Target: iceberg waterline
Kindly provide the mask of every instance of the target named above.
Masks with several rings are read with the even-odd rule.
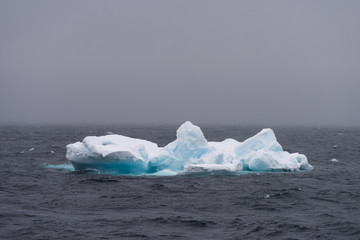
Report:
[[[164,147],[160,147],[155,143],[145,140],[132,138],[115,134],[97,137],[93,136],[85,137],[83,141],[67,145],[67,149],[66,158],[69,160],[76,170],[95,170],[103,173],[116,174],[130,174],[139,175],[143,174],[166,175],[175,175],[179,173],[194,172],[200,172],[223,171],[231,172],[248,171],[292,171],[311,170],[313,167],[309,164],[305,155],[297,153],[290,153],[283,150],[282,146],[278,142],[272,129],[264,129],[254,136],[245,140],[244,142],[240,142],[234,139],[227,139],[221,142],[208,142],[200,128],[187,121],[179,127],[176,133],[176,140],[170,143]]]

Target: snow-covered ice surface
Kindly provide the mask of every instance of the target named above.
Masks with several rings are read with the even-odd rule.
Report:
[[[99,137],[91,136],[86,137],[83,141],[67,145],[67,150],[66,157],[72,164],[76,170],[94,170],[102,173],[115,174],[128,174],[141,175],[145,174],[158,175],[175,175],[180,173],[215,172],[220,171],[222,172],[237,173],[245,171],[259,171],[263,172],[274,171],[305,171],[314,168],[309,164],[305,155],[297,153],[290,153],[284,150],[278,142],[272,129],[264,129],[254,136],[245,140],[244,142],[240,142],[234,139],[227,139],[221,142],[208,142],[200,128],[187,121],[179,127],[176,133],[176,140],[170,143],[164,147],[160,147],[155,143],[145,140],[137,139],[119,135],[108,135]]]

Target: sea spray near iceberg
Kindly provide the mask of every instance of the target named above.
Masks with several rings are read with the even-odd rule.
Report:
[[[223,171],[230,172],[253,171],[292,171],[311,170],[313,167],[309,164],[305,155],[297,153],[290,153],[283,151],[282,147],[277,141],[273,130],[269,129],[264,129],[254,136],[242,142],[232,139],[227,139],[221,142],[208,142],[204,136],[200,128],[188,121],[181,125],[176,133],[176,140],[170,143],[164,147],[160,147],[155,143],[145,140],[132,138],[120,135],[90,136],[84,138],[83,142],[78,142],[67,145],[67,149],[66,158],[69,160],[76,170],[94,170],[109,174],[126,174],[141,175],[145,174],[162,175],[175,175],[179,173]]]

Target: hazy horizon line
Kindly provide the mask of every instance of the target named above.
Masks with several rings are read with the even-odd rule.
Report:
[[[160,122],[156,123],[152,122],[134,122],[136,123],[124,122],[119,123],[113,122],[102,122],[104,123],[96,122],[36,122],[0,122],[0,127],[23,127],[25,126],[42,127],[91,127],[95,126],[102,127],[110,126],[123,127],[178,127],[186,121],[181,123],[175,122]],[[225,127],[258,128],[273,128],[271,127],[280,128],[335,128],[356,129],[360,128],[360,125],[343,124],[296,124],[286,123],[278,124],[274,123],[270,124],[254,123],[207,123],[188,120],[201,128],[212,127]]]

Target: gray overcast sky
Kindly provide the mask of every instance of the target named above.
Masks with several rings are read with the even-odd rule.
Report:
[[[360,1],[301,0],[297,1],[254,0],[244,1],[167,1],[109,1],[39,1],[1,0],[0,5],[0,123],[57,123],[178,124],[187,120],[200,124],[252,124],[268,126],[275,125],[327,125],[360,126]]]

